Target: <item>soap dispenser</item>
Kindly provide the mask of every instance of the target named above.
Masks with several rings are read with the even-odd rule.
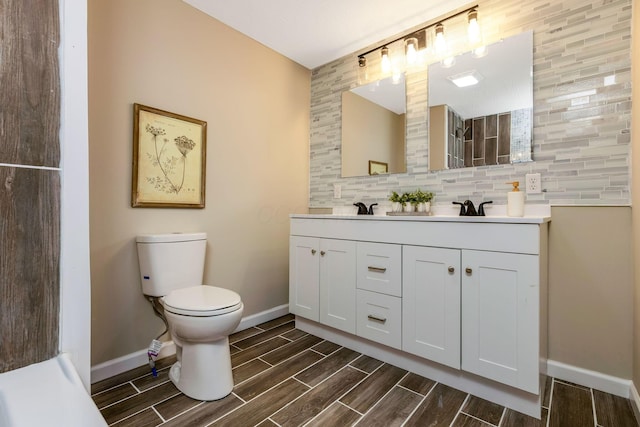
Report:
[[[513,185],[512,191],[508,192],[507,197],[507,216],[512,217],[524,217],[524,201],[525,197],[523,192],[519,191],[519,181],[515,181],[508,183]]]

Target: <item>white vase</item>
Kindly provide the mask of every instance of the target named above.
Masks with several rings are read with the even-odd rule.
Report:
[[[401,203],[397,202],[392,202],[392,212],[402,212],[402,207]]]
[[[414,207],[413,204],[409,203],[405,203],[407,204],[403,205],[403,212],[412,212],[414,211]]]
[[[416,205],[417,209],[418,212],[423,213],[430,213],[430,202],[421,202]]]

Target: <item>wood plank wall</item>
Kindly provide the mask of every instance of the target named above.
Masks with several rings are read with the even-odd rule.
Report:
[[[0,165],[0,194],[0,373],[51,358],[58,353],[60,291],[59,274],[60,244],[60,143],[59,139],[60,117],[60,85],[58,55],[60,34],[58,0],[0,0]]]

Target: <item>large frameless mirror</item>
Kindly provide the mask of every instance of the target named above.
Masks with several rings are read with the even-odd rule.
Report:
[[[347,177],[406,172],[405,135],[406,95],[404,74],[393,77],[389,77],[354,88],[342,93],[342,176]]]
[[[455,57],[449,64],[445,61],[430,65],[428,69],[429,140],[429,170],[436,170],[526,162],[532,160],[533,63],[533,32],[526,32],[490,45],[483,51],[465,53]]]

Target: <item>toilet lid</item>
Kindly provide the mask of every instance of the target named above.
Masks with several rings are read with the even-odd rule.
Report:
[[[237,310],[242,305],[240,297],[237,293],[227,289],[203,285],[180,289],[173,291],[163,298],[165,310],[178,314],[194,316],[213,316],[223,314]]]

